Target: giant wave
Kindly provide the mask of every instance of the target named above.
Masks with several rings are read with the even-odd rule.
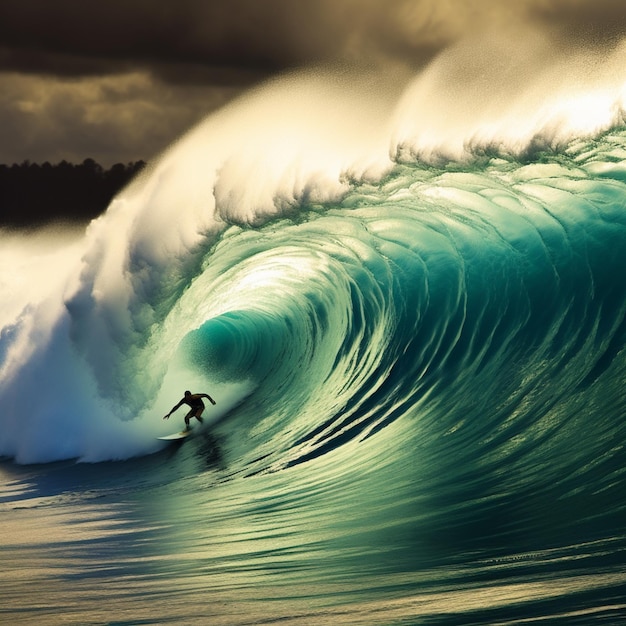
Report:
[[[450,386],[457,398],[477,403],[475,388],[482,388],[488,414],[512,393],[520,402],[534,389],[550,382],[554,400],[590,379],[621,348],[623,216],[623,139],[619,82],[609,93],[605,71],[582,90],[565,83],[541,101],[541,113],[513,123],[521,104],[515,96],[500,114],[476,112],[474,83],[464,103],[436,114],[442,82],[458,75],[462,46],[443,55],[405,89],[399,75],[371,84],[371,75],[360,75],[347,84],[322,71],[276,81],[208,119],[164,155],[146,176],[121,194],[82,239],[34,257],[29,245],[5,247],[4,260],[19,277],[6,285],[8,305],[3,316],[1,398],[5,408],[0,453],[27,462],[73,457],[96,460],[148,453],[156,429],[154,414],[190,383],[224,386],[221,416],[252,393],[262,416],[273,423],[266,433],[290,431],[294,439],[273,451],[278,458],[307,457],[344,440],[368,435],[400,416],[419,415],[422,405],[434,406]],[[557,57],[529,87],[531,104],[565,61]],[[380,94],[405,92],[398,104]],[[519,70],[533,59],[514,59]]]

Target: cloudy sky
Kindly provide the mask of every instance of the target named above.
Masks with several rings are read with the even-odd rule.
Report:
[[[279,73],[311,65],[339,63],[405,67],[415,72],[439,51],[469,32],[524,23],[546,30],[562,46],[612,46],[626,30],[626,7],[623,0],[525,0],[510,2],[499,0],[106,0],[1,0],[0,5],[0,163],[58,161],[65,159],[77,163],[90,156],[105,166],[140,159],[149,160],[199,120],[250,87]]]

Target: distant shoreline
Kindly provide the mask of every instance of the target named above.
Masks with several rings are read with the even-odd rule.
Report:
[[[28,161],[13,165],[0,164],[0,226],[18,228],[43,226],[58,221],[87,222],[104,212],[114,196],[146,166],[146,162],[142,160],[126,164],[117,163],[106,169],[88,157],[80,164],[73,164],[64,160],[54,165],[47,162],[39,164]]]

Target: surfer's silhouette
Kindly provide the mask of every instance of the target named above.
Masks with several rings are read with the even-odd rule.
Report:
[[[214,406],[216,403],[212,397],[205,393],[199,393],[193,394],[188,390],[184,392],[184,396],[170,411],[163,419],[169,419],[170,415],[178,409],[181,405],[186,404],[190,407],[190,411],[186,415],[184,419],[186,425],[185,430],[190,430],[190,418],[195,417],[199,422],[203,423],[202,414],[205,408],[205,405],[201,398],[207,398]]]

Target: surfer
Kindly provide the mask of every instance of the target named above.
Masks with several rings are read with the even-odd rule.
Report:
[[[163,419],[169,419],[170,415],[178,409],[181,405],[186,404],[190,407],[190,411],[186,415],[184,419],[186,426],[185,430],[189,430],[190,426],[189,422],[192,417],[195,417],[199,422],[203,422],[201,415],[205,408],[205,405],[201,398],[206,398],[214,405],[217,403],[207,393],[201,393],[193,394],[188,390],[184,392],[184,396],[170,411]]]

